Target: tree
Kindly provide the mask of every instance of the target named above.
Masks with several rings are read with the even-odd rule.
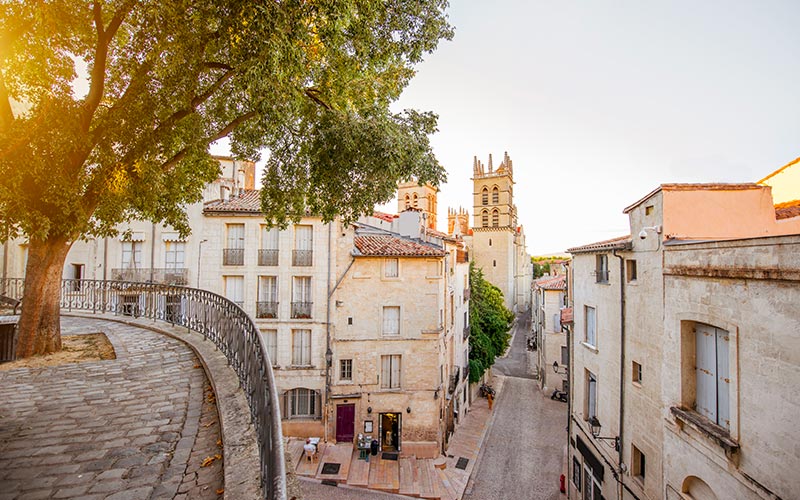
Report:
[[[335,1],[171,0],[45,1],[13,0],[0,6],[0,218],[3,238],[25,237],[29,244],[18,353],[22,357],[60,349],[59,299],[62,268],[69,248],[76,239],[114,235],[116,224],[138,218],[173,226],[184,235],[189,232],[184,206],[200,200],[202,187],[218,175],[218,165],[208,155],[208,144],[227,136],[236,157],[255,159],[264,148],[270,152],[262,190],[262,208],[271,222],[283,226],[309,209],[330,221],[336,214],[349,221],[392,197],[397,182],[413,179],[438,185],[446,176],[430,147],[428,136],[436,131],[436,115],[426,112],[392,113],[389,108],[413,75],[413,65],[453,33],[445,16],[446,0],[339,0]],[[76,80],[88,84],[85,95],[72,87]],[[75,69],[85,62],[86,72]]]
[[[509,330],[515,315],[505,306],[502,291],[483,277],[482,271],[471,262],[469,280],[471,293],[470,298],[470,351],[469,356],[470,382],[476,382],[483,376],[484,372],[494,364],[496,357],[505,352],[509,345],[510,339]]]

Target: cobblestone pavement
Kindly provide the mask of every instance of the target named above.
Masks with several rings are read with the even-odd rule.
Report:
[[[559,478],[562,472],[563,460],[567,437],[566,432],[567,404],[550,399],[543,394],[524,366],[519,351],[525,352],[525,334],[527,327],[521,320],[517,326],[523,328],[517,332],[510,355],[502,362],[507,372],[523,375],[506,377],[495,405],[495,414],[482,447],[482,453],[463,499],[470,500],[555,500],[565,497],[559,493]]]
[[[222,463],[216,460],[201,471],[197,461],[220,452],[217,443],[219,431],[213,397],[204,396],[208,381],[194,353],[183,342],[143,329],[108,321],[62,317],[62,334],[104,332],[114,346],[118,359],[35,369],[17,369],[0,373],[0,492],[0,499],[72,498],[85,500],[108,499],[217,498],[222,486]]]
[[[533,378],[535,371],[533,365],[533,354],[527,350],[526,344],[528,335],[530,335],[530,312],[517,314],[517,320],[514,329],[511,349],[505,357],[498,358],[492,368],[493,373],[508,376],[527,378]]]

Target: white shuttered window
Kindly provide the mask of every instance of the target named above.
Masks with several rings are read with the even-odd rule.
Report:
[[[400,308],[396,306],[387,306],[383,308],[383,335],[390,335],[394,336],[399,335],[400,331],[399,329],[400,325]]]
[[[400,388],[401,363],[401,355],[388,355],[386,356],[381,356],[381,388]]]
[[[730,402],[729,335],[727,331],[708,325],[695,323],[696,343],[696,411],[718,425],[730,430]]]
[[[311,330],[305,329],[300,329],[298,330],[293,330],[293,349],[292,364],[296,366],[311,366]]]

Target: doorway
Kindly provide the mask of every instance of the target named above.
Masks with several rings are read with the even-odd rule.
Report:
[[[401,433],[401,413],[380,413],[380,431],[381,449],[384,451],[400,451],[401,447],[400,439]]]
[[[352,443],[354,438],[355,422],[355,404],[343,404],[336,406],[336,439],[337,443],[348,442]]]

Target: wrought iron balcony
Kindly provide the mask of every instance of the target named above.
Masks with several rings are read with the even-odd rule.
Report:
[[[467,380],[469,375],[470,371],[469,365],[467,365],[463,368],[462,373],[462,380]]]
[[[122,281],[142,283],[153,283],[169,285],[178,285],[180,286],[188,284],[188,268],[134,268],[130,269],[111,269],[111,279],[115,281]],[[78,284],[73,282],[72,285],[77,286]]]
[[[448,391],[450,394],[454,393],[458,384],[461,379],[460,372],[460,366],[454,366],[452,374],[450,376]]]
[[[291,319],[310,319],[311,315],[313,302],[291,302]]]
[[[464,288],[463,296],[465,301],[468,300],[470,300],[471,296],[471,290],[469,287],[465,287],[467,288]]]
[[[274,319],[278,317],[278,302],[264,302],[260,301],[256,303],[257,308],[256,313],[256,318],[261,318]]]
[[[223,249],[223,265],[244,265],[244,249],[225,248],[227,249]]]
[[[292,263],[293,266],[312,266],[313,258],[313,250],[293,250],[293,254]]]
[[[463,338],[464,340],[468,339],[469,336],[471,331],[471,327],[470,325],[466,325],[464,328],[463,333]]]
[[[279,257],[279,250],[275,249],[260,249],[258,255],[258,266],[277,266]]]

